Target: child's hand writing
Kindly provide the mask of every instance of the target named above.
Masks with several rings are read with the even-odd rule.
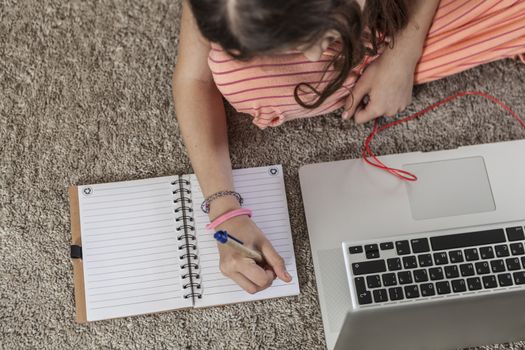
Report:
[[[252,259],[244,256],[236,250],[222,244],[218,244],[220,256],[220,269],[223,274],[233,280],[247,292],[252,294],[268,288],[276,277],[286,282],[290,282],[292,278],[286,270],[283,258],[277,253],[271,244],[261,231],[249,217],[245,216],[238,216],[227,221],[220,225],[217,229],[224,230],[241,240],[246,246],[252,248],[261,252],[266,262],[266,266],[260,266]]]
[[[351,95],[347,98],[343,115],[343,119],[347,119],[353,116],[356,123],[361,124],[382,116],[393,116],[402,111],[411,103],[413,85],[414,81],[414,72],[417,60],[413,59],[414,55],[404,55],[397,52],[387,50],[382,56],[377,59],[368,66],[355,85]]]

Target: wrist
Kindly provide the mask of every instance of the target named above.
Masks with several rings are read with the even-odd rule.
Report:
[[[385,52],[389,51],[399,59],[415,66],[421,57],[426,38],[426,31],[423,31],[419,24],[411,21],[404,30],[395,36],[393,48],[388,47]]]
[[[210,205],[210,211],[208,216],[211,221],[223,214],[230,211],[241,208],[239,201],[235,197],[229,196],[225,196],[215,199]]]
[[[227,232],[249,246],[254,246],[256,242],[260,240],[262,234],[250,217],[246,215],[242,215],[230,219],[224,222],[217,226],[215,230],[222,230]],[[219,244],[219,248],[223,245]]]
[[[241,226],[248,220],[251,220],[249,216],[245,215],[241,215],[229,219],[225,221],[216,227],[215,230],[224,230],[228,231],[229,228]],[[239,235],[243,236],[242,232],[236,232],[234,233],[235,237],[240,238]]]
[[[225,213],[214,219],[208,224],[206,226],[207,229],[215,230],[218,226],[227,221],[233,218],[240,216],[246,215],[251,218],[252,212],[250,209],[244,208],[234,210],[225,212]]]
[[[400,65],[414,69],[419,61],[421,57],[422,53],[422,46],[412,43],[409,44],[396,41],[393,48],[388,48],[383,52],[382,56],[386,59],[391,59],[396,66]]]

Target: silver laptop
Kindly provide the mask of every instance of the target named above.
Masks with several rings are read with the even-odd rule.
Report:
[[[383,171],[367,165],[360,159],[308,165],[300,168],[300,179],[326,339],[328,349],[451,349],[525,339],[525,140],[463,147],[452,150],[425,153],[419,152],[378,157],[387,165],[414,173],[419,179],[415,182],[405,182]]]

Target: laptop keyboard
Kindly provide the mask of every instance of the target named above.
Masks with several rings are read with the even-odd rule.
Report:
[[[363,244],[344,243],[348,275],[352,282],[350,287],[355,289],[356,302],[361,306],[374,305],[399,301],[422,300],[443,296],[450,296],[483,291],[495,291],[525,284],[525,235],[523,225],[471,232],[442,235],[423,236],[411,235],[409,239],[381,239]]]

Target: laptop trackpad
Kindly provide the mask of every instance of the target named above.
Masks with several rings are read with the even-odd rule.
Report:
[[[495,205],[483,157],[470,157],[466,158],[403,165],[403,169],[413,173],[418,177],[417,181],[406,184],[412,215],[415,220],[420,220],[470,214],[491,211],[495,211]]]

